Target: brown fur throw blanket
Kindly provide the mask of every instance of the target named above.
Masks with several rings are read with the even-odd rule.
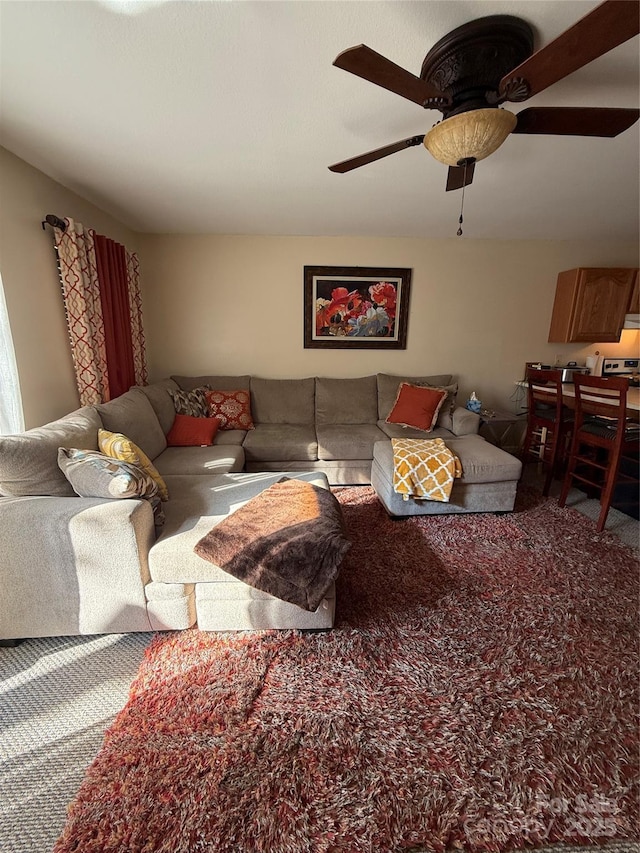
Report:
[[[247,584],[309,611],[315,611],[338,573],[341,561],[352,543],[346,538],[340,504],[329,490],[301,480],[282,478],[218,524],[195,545],[195,553]]]

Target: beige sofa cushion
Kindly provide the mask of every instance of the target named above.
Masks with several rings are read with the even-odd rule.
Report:
[[[317,459],[317,448],[316,431],[313,425],[303,424],[273,424],[267,423],[257,425],[254,430],[248,432],[243,443],[243,448],[248,462],[267,461],[280,461],[285,462],[303,460],[313,461]]]
[[[169,475],[182,474],[186,475],[209,474],[218,474],[230,472],[242,472],[244,464],[245,456],[242,446],[236,444],[195,447],[167,447],[165,451],[154,459],[154,464],[163,478]]]
[[[149,501],[136,499],[122,500],[33,496],[14,500],[5,498],[0,508],[0,539],[4,551],[0,566],[0,587],[3,591],[0,609],[0,637],[56,637],[67,635],[114,633],[151,630],[146,608],[144,585],[149,579],[145,554],[154,539],[153,515]],[[17,849],[33,851],[33,845],[26,843]]]
[[[318,459],[323,460],[356,460],[373,459],[373,448],[375,443],[386,438],[385,434],[374,424],[327,424],[316,427],[318,442]]]
[[[399,424],[389,423],[385,421],[378,421],[378,428],[390,438],[414,438],[419,439],[444,438],[454,438],[454,433],[449,429],[445,429],[437,424],[434,429],[427,433],[426,431],[411,427],[405,427]]]
[[[339,502],[329,489],[293,478],[284,478],[265,489],[210,530],[193,546],[198,555],[243,582],[264,592],[314,613],[334,583],[344,557],[352,544],[345,534],[345,527]]]
[[[108,402],[96,406],[104,427],[108,431],[122,434],[132,441],[152,460],[159,455],[167,446],[166,438],[157,416],[148,398],[142,390],[134,388],[124,394]]]
[[[171,390],[178,390],[179,386],[171,379],[164,379],[151,385],[145,386],[136,386],[149,400],[165,435],[169,432],[173,424],[175,415],[175,409],[172,398],[168,392]]]
[[[462,482],[467,484],[496,482],[517,481],[521,475],[522,463],[518,458],[502,450],[478,435],[468,435],[463,437],[445,440],[448,448],[459,457],[463,468]]]
[[[193,550],[196,543],[218,523],[257,494],[281,478],[283,474],[279,472],[274,474],[258,473],[252,475],[233,473],[203,477],[180,475],[168,477],[168,483],[172,498],[165,506],[166,521],[163,529],[149,553],[149,567],[152,579],[158,582],[181,583],[217,582],[229,583],[231,576],[216,566],[196,555]],[[304,472],[294,476],[321,486],[327,482],[325,477],[321,472],[311,473]],[[243,588],[245,584],[235,581]]]
[[[271,424],[313,424],[315,415],[315,382],[314,378],[296,379],[271,379],[251,378],[251,406],[254,423]]]
[[[376,424],[378,417],[377,386],[376,375],[357,378],[316,378],[316,425],[335,424]]]
[[[219,428],[214,439],[214,445],[219,446],[233,445],[240,446],[243,444],[244,439],[247,434],[247,430],[221,430]]]
[[[61,419],[18,435],[0,436],[0,493],[9,496],[46,495],[55,496],[75,496],[73,489],[58,465],[58,447],[71,447],[90,450],[98,450],[98,430],[102,425],[100,418],[94,407],[83,407]]]

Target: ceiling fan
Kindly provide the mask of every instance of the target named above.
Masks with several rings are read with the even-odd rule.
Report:
[[[444,36],[426,54],[419,78],[363,44],[339,53],[334,65],[412,101],[426,109],[438,109],[444,116],[428,133],[410,137],[330,166],[330,171],[343,173],[422,143],[435,158],[449,167],[446,191],[463,188],[472,182],[475,163],[493,153],[511,133],[613,137],[626,130],[638,120],[640,109],[584,107],[530,107],[515,114],[500,107],[505,102],[523,102],[639,33],[640,29],[640,0],[606,0],[544,47],[533,53],[533,31],[524,20],[510,15],[489,16],[466,23]]]

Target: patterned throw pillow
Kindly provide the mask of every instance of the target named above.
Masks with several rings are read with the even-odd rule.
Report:
[[[210,390],[205,393],[209,407],[209,416],[217,418],[220,422],[220,430],[249,430],[254,429],[250,404],[250,392],[246,390],[226,391]]]
[[[209,385],[204,385],[190,391],[168,389],[168,392],[172,399],[176,413],[186,415],[193,417],[205,417],[209,416],[209,406],[206,396],[206,392],[211,389]]]
[[[112,458],[98,451],[61,447],[58,451],[58,465],[76,494],[81,497],[92,497],[110,499],[144,498],[150,501],[154,512],[155,526],[164,524],[164,515],[160,507],[160,499],[158,485],[141,467],[132,463]]]
[[[443,389],[412,385],[403,382],[400,386],[393,408],[386,420],[387,423],[394,423],[423,430],[427,432],[433,431],[439,412],[447,396],[447,392]]]
[[[124,499],[136,497],[154,497],[159,492],[157,483],[140,467],[131,463],[112,458],[98,451],[61,447],[58,451],[58,464],[76,494],[82,497],[90,497]]]
[[[169,498],[168,489],[163,479],[155,467],[143,451],[133,442],[121,433],[114,433],[100,428],[98,432],[98,442],[100,450],[105,454],[113,458],[132,463],[140,467],[157,483],[161,499],[165,501]]]

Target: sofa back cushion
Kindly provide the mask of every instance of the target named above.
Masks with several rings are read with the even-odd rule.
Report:
[[[148,399],[157,417],[161,427],[165,435],[171,430],[176,412],[174,406],[172,399],[168,392],[178,390],[179,387],[177,383],[171,379],[167,378],[147,386],[136,386]]]
[[[102,425],[99,416],[94,407],[83,407],[61,419],[17,435],[0,436],[0,493],[10,496],[45,495],[54,496],[74,496],[75,492],[58,465],[58,447],[72,447],[90,450],[98,450],[98,430]]]
[[[191,377],[176,375],[170,376],[184,391],[191,391],[201,386],[206,385],[215,390],[231,391],[238,390],[250,390],[250,375],[231,376],[219,375],[211,375]]]
[[[371,423],[376,424],[378,417],[377,384],[375,375],[358,378],[316,378],[316,423],[320,425],[329,424]]]
[[[377,380],[378,418],[384,422],[394,406],[401,383],[407,383],[412,385],[445,387],[451,385],[454,377],[450,374],[427,376],[398,376],[382,373],[378,373]],[[447,407],[445,402],[443,409]]]
[[[115,433],[122,433],[132,441],[152,460],[159,455],[167,446],[165,434],[153,408],[147,396],[139,388],[134,388],[108,402],[97,405],[96,409],[106,430]]]
[[[313,424],[315,416],[315,382],[314,378],[296,379],[264,379],[251,377],[251,407],[254,422],[259,423],[282,424]]]

